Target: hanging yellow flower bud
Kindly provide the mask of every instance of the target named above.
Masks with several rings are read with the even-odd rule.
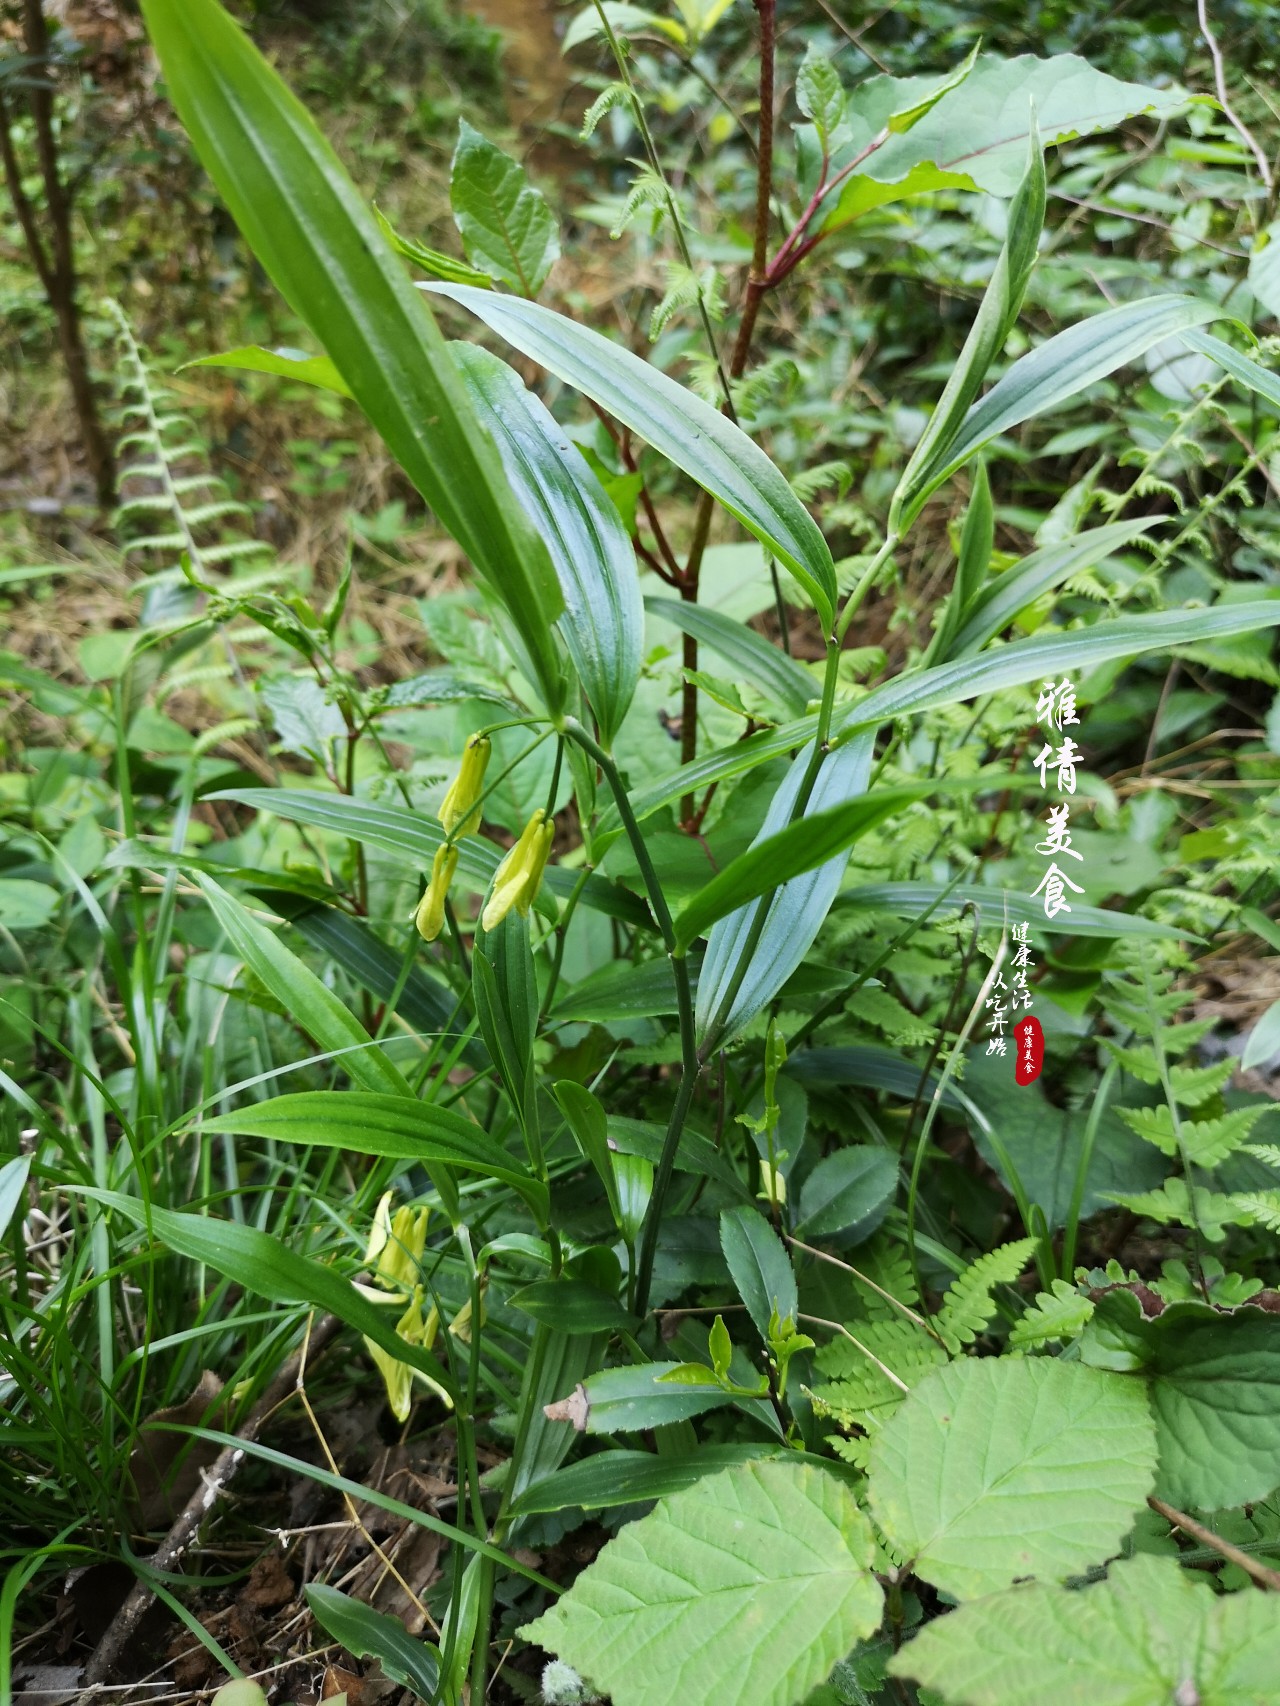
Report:
[[[445,899],[458,862],[457,847],[442,843],[435,854],[431,879],[418,906],[415,917],[416,928],[426,942],[434,941],[441,934],[445,919]]]
[[[527,915],[538,889],[554,835],[554,825],[540,807],[534,813],[519,839],[502,860],[494,876],[492,892],[482,914],[482,925],[486,932],[494,929],[514,907],[523,916]]]
[[[398,1421],[406,1421],[410,1411],[413,1381],[415,1376],[439,1395],[448,1406],[452,1403],[449,1397],[428,1375],[399,1360],[366,1336],[364,1344],[383,1377],[391,1410]],[[439,1326],[439,1314],[433,1305],[429,1313],[424,1313],[422,1288],[417,1286],[404,1314],[396,1326],[396,1334],[408,1344],[432,1348]]]
[[[451,838],[474,834],[480,826],[482,785],[491,750],[490,740],[485,736],[473,736],[466,744],[458,773],[442,800],[438,814],[440,821]]]

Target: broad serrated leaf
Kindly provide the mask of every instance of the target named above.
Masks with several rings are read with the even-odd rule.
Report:
[[[454,216],[470,262],[529,298],[536,295],[560,252],[557,221],[545,198],[528,180],[523,168],[462,118],[451,168],[450,195]]]
[[[751,1702],[751,1706],[794,1706],[827,1677],[833,1665],[879,1624],[883,1595],[870,1569],[875,1555],[870,1527],[847,1487],[831,1473],[810,1465],[771,1460],[729,1469],[667,1499],[650,1516],[626,1526],[551,1610],[519,1632],[569,1662],[618,1706],[723,1706],[726,1701]]]
[[[797,104],[803,114],[812,120],[824,149],[828,149],[832,138],[844,119],[846,96],[838,71],[830,59],[818,51],[814,42],[810,40],[805,57],[797,73],[795,89]]]
[[[1117,1706],[1271,1706],[1280,1665],[1280,1621],[1269,1595],[1250,1591],[1222,1595],[1171,1559],[1142,1555],[1114,1564],[1106,1581],[1075,1591],[1040,1583],[1017,1587],[931,1621],[888,1664],[891,1675],[913,1678],[957,1706]]]
[[[1030,1574],[1060,1581],[1114,1556],[1153,1487],[1156,1458],[1155,1429],[1142,1388],[1096,1370],[1047,1359],[968,1359],[936,1370],[919,1383],[872,1443],[869,1490],[872,1512],[892,1544],[911,1560],[915,1573],[958,1599],[977,1598]]]
[[[1128,1289],[1116,1288],[1101,1297],[1080,1346],[1083,1360],[1093,1365],[1138,1374],[1149,1393],[1157,1433],[1160,1457],[1157,1491],[1178,1508],[1220,1509],[1266,1498],[1280,1483],[1280,1317],[1248,1305],[1226,1313],[1199,1302],[1174,1302],[1155,1318],[1144,1318],[1139,1299]]]

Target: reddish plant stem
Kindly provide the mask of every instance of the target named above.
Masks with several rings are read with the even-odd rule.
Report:
[[[24,49],[33,63],[27,82],[36,153],[45,195],[47,240],[41,237],[35,212],[22,189],[21,173],[12,142],[9,111],[0,99],[0,145],[6,182],[38,277],[56,319],[60,349],[80,428],[81,441],[100,504],[106,506],[114,501],[115,477],[114,459],[100,420],[81,328],[71,227],[71,202],[60,175],[55,134],[49,35],[41,0],[23,0]]]
[[[776,34],[776,0],[754,0],[760,21],[759,126],[757,185],[753,250],[740,323],[729,365],[729,380],[738,380],[745,370],[761,302],[768,288],[768,240],[773,168]],[[699,503],[680,590],[683,601],[697,603],[701,568],[708,541],[715,500],[704,491]],[[697,686],[686,678],[683,689],[681,716],[681,764],[693,763],[697,752]],[[692,831],[699,822],[692,792],[682,797],[680,811],[681,823]],[[697,669],[698,647],[695,637],[683,635],[682,662],[686,672]]]

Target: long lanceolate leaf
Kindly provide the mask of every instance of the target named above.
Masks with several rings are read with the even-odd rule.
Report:
[[[216,0],[144,0],[144,15],[173,101],[202,161],[253,251],[281,292],[314,332],[350,391],[428,503],[493,587],[520,635],[526,670],[553,711],[563,703],[563,671],[552,625],[561,608],[560,592],[546,552],[513,498],[493,446],[481,431],[439,329],[329,145],[304,109]]]
[[[738,1033],[779,991],[809,951],[839,889],[849,857],[847,847],[819,866],[782,884],[770,904],[762,930],[734,994],[729,996],[754,923],[756,903],[747,905],[720,919],[710,931],[707,950],[699,980],[696,1015],[699,1032],[704,1036],[714,1021],[725,1037]],[[825,756],[806,808],[806,816],[817,815],[866,794],[876,741],[873,729]],[[771,805],[753,847],[757,848],[788,825],[812,754],[811,744],[799,752]]]
[[[953,372],[903,474],[890,509],[890,529],[895,532],[905,528],[918,511],[929,488],[930,472],[942,461],[984,379],[991,362],[1001,350],[1017,318],[1034,263],[1044,218],[1046,189],[1043,156],[1033,117],[1031,120],[1029,165],[1010,208],[1008,231],[991,280]]]
[[[669,622],[719,654],[734,670],[735,676],[753,684],[793,717],[803,713],[807,705],[818,697],[818,684],[805,667],[740,621],[734,620],[720,611],[698,604],[650,596],[644,602],[649,613]]]
[[[1124,365],[1133,362],[1164,339],[1224,316],[1221,306],[1179,295],[1159,295],[1110,308],[1060,333],[1015,362],[991,390],[970,408],[953,437],[943,442],[929,462],[916,469],[910,488],[900,487],[898,525],[905,530],[931,493],[986,444],[1008,429],[1051,410]]]
[[[427,873],[445,834],[437,821],[398,807],[379,805],[366,800],[305,789],[260,788],[222,791],[207,798],[233,800],[288,820],[326,830],[383,850]],[[581,903],[638,928],[653,928],[652,919],[640,898],[615,883],[593,874],[581,890]],[[502,856],[498,848],[476,836],[458,841],[458,877],[480,893],[489,886]],[[543,875],[544,887],[566,899],[580,880],[580,873],[550,865]]]
[[[549,549],[566,607],[559,622],[575,666],[608,748],[630,704],[640,672],[644,623],[634,550],[618,512],[589,465],[552,416],[507,364],[478,346],[458,344],[452,347],[477,414],[495,441],[511,486]]]
[[[173,1252],[206,1265],[246,1289],[273,1302],[308,1306],[330,1312],[401,1361],[410,1364],[452,1397],[457,1395],[451,1378],[439,1361],[423,1346],[408,1342],[396,1334],[394,1314],[367,1301],[355,1287],[328,1265],[289,1249],[279,1238],[250,1226],[189,1212],[170,1211],[115,1192],[81,1186],[81,1191],[153,1234]]]
[[[945,654],[954,657],[971,656],[1044,593],[1064,582],[1072,575],[1097,564],[1160,522],[1161,517],[1146,517],[1111,524],[1080,533],[1069,539],[1037,550],[984,587],[964,611],[958,631],[945,649]]]
[[[833,558],[821,533],[776,466],[744,432],[680,384],[606,337],[535,303],[465,286],[437,284],[421,287],[458,301],[517,349],[593,401],[650,443],[714,496],[794,574],[812,598],[826,630],[833,623],[837,589]]]
[[[517,1191],[543,1219],[547,1208],[547,1190],[477,1125],[457,1113],[406,1097],[352,1091],[338,1096],[321,1091],[278,1096],[202,1122],[203,1130],[238,1134],[306,1146],[340,1148],[359,1153],[448,1166],[483,1175]]]
[[[1280,601],[1255,600],[1192,611],[1174,610],[1100,622],[1089,628],[1054,633],[902,676],[873,691],[854,705],[837,709],[833,727],[841,737],[897,717],[970,700],[982,694],[1039,680],[1053,673],[1080,673],[1102,663],[1280,624]],[[637,789],[630,802],[639,822],[687,792],[745,772],[812,740],[818,720],[815,714],[710,752]],[[606,812],[602,827],[612,827],[615,819]]]
[[[1059,632],[903,676],[875,690],[836,717],[836,728],[843,733],[875,725],[899,716],[931,710],[1055,674],[1078,674],[1099,664],[1117,659],[1280,625],[1279,598],[1193,610],[1168,610],[1099,623],[1088,629]]]

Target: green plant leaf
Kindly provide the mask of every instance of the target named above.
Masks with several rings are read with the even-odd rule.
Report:
[[[788,1254],[778,1235],[759,1211],[752,1207],[742,1206],[721,1212],[720,1220],[720,1241],[735,1287],[762,1339],[768,1340],[771,1319],[775,1313],[780,1321],[795,1320],[799,1309],[796,1281]]]
[[[1248,390],[1260,396],[1270,403],[1276,413],[1280,413],[1280,378],[1250,357],[1236,350],[1224,341],[1208,333],[1193,331],[1182,333],[1181,340],[1187,347],[1210,358]]]
[[[1103,621],[1088,627],[1039,636],[928,669],[904,674],[836,714],[835,725],[841,735],[901,716],[933,709],[1050,676],[1073,673],[1075,678],[1101,663],[1239,633],[1247,633],[1280,624],[1280,599],[1221,604],[1193,610],[1174,609]]]
[[[463,238],[468,260],[528,298],[535,297],[560,252],[556,218],[540,191],[530,184],[523,168],[464,120],[460,119],[458,140],[451,165],[450,194],[455,221]]]
[[[755,686],[789,716],[799,716],[819,694],[816,680],[803,666],[741,622],[703,605],[656,597],[645,598],[644,606],[651,614],[687,633],[730,663],[741,678]]]
[[[806,54],[796,75],[795,94],[798,107],[813,123],[824,148],[828,147],[831,139],[844,119],[846,103],[846,95],[838,71],[830,59],[819,51],[812,40],[807,45]]]
[[[981,53],[965,80],[946,92],[905,134],[892,135],[894,115],[909,115],[937,89],[937,76],[872,78],[860,84],[849,106],[850,140],[831,162],[836,172],[868,147],[883,129],[891,132],[883,145],[872,150],[824,211],[824,227],[830,231],[873,206],[927,189],[946,186],[982,190],[1004,198],[1014,194],[1024,170],[1033,123],[1046,146],[1111,128],[1140,113],[1166,120],[1187,106],[1182,92],[1121,82],[1071,54],[1042,59],[1028,54],[1009,59]]]
[[[685,1457],[619,1449],[607,1450],[563,1468],[534,1485],[510,1506],[513,1515],[544,1514],[575,1507],[590,1510],[611,1508],[666,1497],[691,1486],[711,1474],[777,1454],[783,1447],[755,1443],[739,1445],[700,1445]]]
[[[610,745],[629,707],[640,672],[643,645],[644,619],[634,550],[617,510],[584,457],[544,406],[506,363],[479,347],[459,343],[452,348],[478,416],[496,444],[512,488],[548,548],[565,603],[559,624],[579,677],[594,710],[605,745]]]
[[[447,1371],[424,1346],[407,1342],[396,1333],[393,1313],[366,1300],[349,1281],[326,1264],[292,1251],[279,1238],[248,1225],[193,1213],[173,1211],[113,1192],[82,1185],[80,1192],[107,1206],[181,1256],[202,1263],[246,1289],[273,1302],[319,1308],[333,1314],[399,1360],[424,1373],[438,1387],[456,1399],[455,1387]]]
[[[1029,155],[1024,176],[1011,203],[1007,232],[990,281],[968,335],[938,403],[912,453],[890,504],[889,527],[891,534],[904,534],[936,483],[930,484],[935,469],[947,460],[948,449],[962,432],[966,416],[993,360],[1002,351],[1019,312],[1035,261],[1045,213],[1046,183],[1041,141],[1032,115],[1028,140]]]
[[[974,655],[992,638],[1008,626],[1020,612],[1047,591],[1062,584],[1070,576],[1097,565],[1162,521],[1162,517],[1144,517],[1087,530],[1069,539],[1034,552],[989,583],[966,608],[957,633],[947,648],[947,655],[956,658]]]
[[[838,1237],[843,1244],[854,1244],[869,1238],[886,1216],[898,1184],[898,1161],[890,1151],[862,1144],[838,1150],[820,1160],[801,1186],[797,1233],[805,1239]]]
[[[731,991],[748,944],[756,908],[749,905],[733,911],[712,926],[698,984],[695,1018],[704,1039],[716,1023],[725,1038],[735,1035],[777,994],[808,953],[838,892],[848,861],[847,849],[816,868],[785,883],[771,901],[762,932],[746,964],[735,995]],[[814,814],[864,799],[874,755],[875,735],[871,733],[824,756],[801,826]],[[756,852],[789,824],[812,754],[812,739],[793,758],[790,770],[774,796],[751,851]]]
[[[1113,1565],[1106,1581],[1075,1591],[1040,1583],[1023,1585],[962,1608],[925,1626],[888,1664],[891,1675],[915,1679],[954,1706],[1118,1706],[1264,1706],[1273,1698],[1280,1661],[1280,1620],[1268,1595],[1250,1591],[1217,1595],[1209,1583],[1170,1559],[1141,1555]]]
[[[631,352],[594,331],[536,304],[467,287],[440,284],[423,287],[460,303],[521,352],[585,395],[641,436],[710,493],[788,567],[809,593],[826,630],[833,620],[837,591],[833,561],[825,540],[779,470],[743,431],[691,392]]]
[[[724,1706],[725,1701],[751,1702],[751,1706],[792,1706],[826,1678],[835,1662],[878,1626],[883,1598],[871,1570],[873,1543],[869,1526],[848,1489],[831,1474],[809,1465],[767,1460],[724,1471],[668,1498],[649,1516],[626,1526],[551,1610],[519,1632],[569,1662],[620,1706]]]
[[[210,877],[198,871],[191,876],[204,895],[233,952],[281,1004],[305,1033],[340,1059],[343,1072],[365,1090],[408,1098],[411,1092],[403,1076],[338,997],[283,942]]]
[[[1100,1298],[1081,1342],[1081,1360],[1092,1365],[1141,1375],[1154,1414],[1160,1456],[1157,1492],[1177,1508],[1220,1509],[1263,1499],[1280,1485],[1280,1318],[1254,1306],[1223,1313],[1199,1302],[1176,1302],[1152,1319],[1145,1319],[1139,1299],[1128,1289],[1115,1288]]]
[[[617,1300],[586,1281],[562,1277],[535,1282],[514,1292],[509,1299],[509,1303],[555,1331],[574,1336],[623,1330],[634,1331],[639,1324]]]
[[[493,288],[492,280],[489,274],[410,238],[397,231],[375,204],[372,210],[379,227],[393,249],[432,277],[451,282],[472,284],[482,288]]]
[[[689,1418],[732,1401],[720,1386],[710,1385],[700,1389],[666,1383],[661,1379],[680,1365],[672,1361],[606,1369],[590,1377],[580,1388],[581,1403],[576,1410],[566,1410],[562,1420],[572,1421],[576,1429],[595,1435],[643,1431]],[[573,1404],[572,1398],[560,1402]]]
[[[569,1124],[581,1152],[593,1167],[605,1190],[615,1226],[620,1226],[622,1217],[617,1180],[608,1138],[608,1124],[605,1109],[593,1093],[584,1086],[569,1080],[563,1080],[555,1084],[553,1092]]]
[[[220,791],[205,797],[232,800],[292,821],[319,828],[381,849],[407,861],[423,872],[429,871],[436,851],[446,838],[437,820],[405,809],[309,789],[251,788]],[[654,928],[648,909],[638,897],[607,879],[591,876],[581,891],[581,903],[636,927],[650,930]],[[468,836],[456,844],[459,856],[457,875],[478,893],[489,888],[503,853],[480,837]],[[577,886],[581,874],[549,865],[543,873],[543,887],[566,899]]]
[[[1188,297],[1168,294],[1148,297],[1108,309],[1055,335],[1015,362],[991,390],[969,409],[953,436],[941,438],[928,460],[915,456],[897,496],[899,527],[908,527],[930,495],[977,451],[1006,430],[1051,410],[1120,367],[1132,363],[1164,339],[1225,315],[1218,305]]]
[[[523,643],[522,666],[552,712],[563,704],[564,678],[552,625],[562,606],[550,560],[508,488],[494,449],[480,429],[436,323],[329,145],[308,114],[217,0],[145,0],[144,16],[172,101],[207,171],[251,248],[284,297],[310,328],[397,461],[504,605]]]
[[[356,1658],[376,1658],[387,1677],[408,1687],[424,1701],[433,1698],[439,1685],[439,1653],[432,1645],[409,1635],[401,1622],[327,1585],[311,1583],[303,1589],[308,1606],[323,1630]]]
[[[1141,1388],[1076,1364],[1046,1359],[969,1359],[930,1372],[872,1440],[868,1488],[874,1517],[917,1574],[959,1600],[975,1598],[1029,1574],[1060,1580],[1114,1556],[1152,1488],[1156,1457],[1155,1429]]]
[[[549,1212],[546,1186],[515,1163],[510,1155],[480,1127],[459,1114],[404,1095],[380,1095],[359,1090],[339,1093],[324,1091],[287,1094],[202,1120],[202,1130],[240,1134],[277,1142],[347,1150],[354,1153],[417,1160],[428,1166],[443,1165],[481,1174],[518,1192],[540,1220]]]
[[[222,368],[268,374],[287,378],[348,397],[352,394],[334,363],[326,355],[310,355],[303,351],[287,347],[268,349],[261,346],[244,346],[226,352],[211,354],[184,364],[178,371],[196,367]]]
[[[827,810],[814,811],[761,840],[731,862],[686,904],[674,920],[676,941],[687,948],[721,918],[798,876],[845,854],[859,837],[935,788],[931,783],[881,790],[874,795],[864,795]]]
[[[602,10],[615,32],[624,37],[637,32],[647,32],[683,44],[688,37],[684,28],[678,23],[624,0],[605,0],[601,9],[594,4],[575,15],[566,31],[561,51],[567,54],[573,47],[604,34],[600,14]]]
[[[1280,1052],[1280,1001],[1276,1001],[1269,1006],[1250,1031],[1241,1060],[1241,1068],[1245,1071],[1266,1063]]]

